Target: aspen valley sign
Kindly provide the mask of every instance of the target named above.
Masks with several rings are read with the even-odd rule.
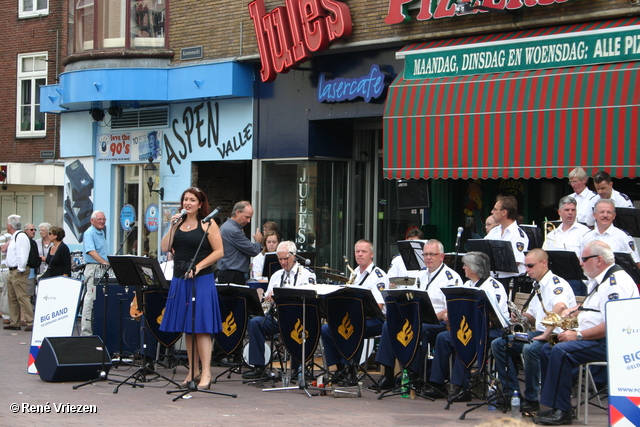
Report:
[[[464,14],[483,13],[492,10],[515,10],[524,7],[531,7],[539,5],[549,5],[557,3],[563,3],[569,0],[469,0],[471,7],[479,7],[482,9],[475,9],[471,12],[456,13],[456,4],[466,2],[463,0],[389,0],[389,8],[385,23],[391,25],[410,21],[411,17],[408,12],[409,5],[419,3],[419,12],[416,17],[417,20],[425,20],[451,17]]]
[[[279,73],[285,73],[309,59],[313,52],[320,52],[328,48],[329,43],[337,39],[350,36],[352,29],[352,22],[348,6],[341,2],[332,0],[285,0],[285,6],[277,7],[267,14],[264,4],[264,0],[255,0],[248,5],[249,11],[254,24],[262,67],[260,73],[263,82],[273,82]]]

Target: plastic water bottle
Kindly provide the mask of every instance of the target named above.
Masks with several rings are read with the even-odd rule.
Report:
[[[519,418],[521,417],[520,408],[520,398],[519,394],[517,390],[515,390],[511,399],[511,414],[513,418]]]
[[[405,398],[409,398],[408,390],[406,386],[406,385],[409,381],[409,375],[407,369],[404,369],[402,373],[401,379],[401,383],[402,387],[401,390],[402,392],[401,397]]]
[[[487,398],[488,402],[488,410],[491,411],[495,411],[496,409],[495,400],[494,400],[496,392],[496,388],[494,384],[491,384],[488,389]]]

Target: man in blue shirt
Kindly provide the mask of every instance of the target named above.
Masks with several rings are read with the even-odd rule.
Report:
[[[245,225],[249,224],[254,212],[253,208],[248,201],[241,201],[236,203],[233,209],[231,217],[220,227],[221,236],[223,241],[224,255],[218,262],[218,270],[216,276],[216,283],[223,283],[246,284],[246,275],[248,271],[250,258],[259,254],[262,249],[261,243],[264,235],[258,230],[253,235],[255,242],[251,242],[245,235],[242,229]]]
[[[108,245],[105,232],[106,222],[106,217],[103,211],[96,210],[92,213],[90,221],[91,225],[83,235],[84,250],[83,255],[86,266],[84,272],[86,288],[86,292],[83,304],[81,328],[82,328],[82,335],[92,335],[92,317],[93,305],[95,298],[95,289],[96,277],[98,283],[108,264],[107,258],[108,254]]]

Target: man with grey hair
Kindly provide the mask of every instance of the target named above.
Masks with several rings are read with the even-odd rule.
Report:
[[[636,264],[640,269],[640,257],[633,237],[625,231],[620,229],[612,224],[616,216],[616,208],[613,200],[607,199],[603,199],[598,201],[594,207],[593,217],[595,221],[595,228],[584,234],[580,241],[582,250],[589,241],[599,240],[606,243],[615,252],[620,252],[629,253]]]
[[[559,201],[558,214],[562,222],[558,227],[547,235],[544,243],[542,249],[546,250],[553,249],[570,250],[575,252],[578,258],[580,254],[580,238],[590,229],[577,221],[577,200],[571,196],[565,196]]]
[[[247,279],[247,273],[249,269],[250,258],[256,256],[261,252],[263,235],[258,228],[253,236],[256,242],[252,242],[245,235],[242,228],[250,223],[254,212],[253,208],[248,201],[240,201],[235,204],[233,208],[231,217],[220,227],[220,231],[223,242],[224,252],[224,256],[217,262],[218,270],[216,273],[216,283],[223,283],[245,284]]]
[[[531,295],[529,304],[523,307],[522,314],[532,326],[532,330],[528,332],[528,338],[531,342],[515,341],[513,335],[508,337],[509,343],[504,339],[494,340],[491,346],[495,360],[496,370],[503,386],[503,391],[506,396],[511,395],[515,389],[520,392],[517,368],[513,362],[513,357],[522,354],[524,358],[525,390],[520,410],[528,415],[539,409],[540,373],[540,351],[545,342],[539,339],[547,329],[541,322],[546,315],[545,311],[552,312],[555,307],[557,314],[562,310],[556,305],[573,306],[576,302],[574,293],[568,283],[562,278],[552,273],[549,269],[547,253],[540,249],[533,249],[526,255],[525,262],[527,273],[538,285],[538,297]]]
[[[282,268],[271,276],[265,296],[266,301],[272,302],[273,288],[286,287],[292,287],[316,283],[316,277],[314,272],[308,268],[298,264],[296,256],[297,251],[295,243],[291,241],[282,241],[276,249],[278,260]],[[255,366],[253,370],[243,373],[242,377],[246,379],[261,379],[265,373],[266,360],[264,356],[266,336],[270,336],[278,333],[278,322],[270,312],[262,316],[257,316],[251,319],[248,326],[249,336],[249,364]]]
[[[558,342],[554,347],[547,343],[541,349],[542,391],[540,403],[550,409],[537,412],[534,422],[546,425],[568,425],[572,423],[572,405],[571,398],[573,369],[586,362],[607,361],[605,305],[608,301],[620,299],[638,298],[638,290],[632,278],[618,266],[614,264],[613,250],[603,241],[591,241],[584,246],[581,256],[581,265],[585,274],[589,279],[588,288],[590,292],[581,305],[563,309],[562,317],[577,317],[579,327],[575,330],[566,330],[558,335]]]
[[[490,277],[490,260],[488,255],[484,253],[471,251],[463,256],[462,261],[466,277],[470,279],[462,286],[479,289],[485,292],[490,299],[494,297],[502,314],[505,318],[509,316],[506,291],[500,282]],[[432,398],[446,397],[448,393],[444,384],[449,375],[449,359],[454,350],[454,339],[450,331],[444,331],[437,335],[435,352],[429,379],[432,389],[426,392],[425,395]],[[453,370],[450,375],[452,384],[457,386],[451,397],[451,402],[465,402],[471,400],[471,392],[465,389],[469,388],[471,367],[466,368],[460,359],[456,357],[453,362]],[[499,325],[494,325],[489,331],[489,343],[502,335],[502,330]],[[448,311],[445,315],[445,320],[448,324]]]
[[[569,182],[574,191],[570,196],[576,200],[576,213],[577,221],[585,225],[591,215],[591,212],[589,203],[590,199],[596,195],[595,193],[587,187],[588,180],[589,178],[585,170],[581,167],[577,167],[569,172]]]
[[[633,204],[631,200],[628,196],[613,189],[612,177],[605,171],[600,171],[595,174],[593,178],[597,194],[590,199],[589,204],[589,211],[593,213],[595,212],[595,205],[601,200],[608,199],[612,200],[614,206],[621,207],[627,207],[634,208]],[[595,223],[594,216],[592,215],[587,215],[587,225],[593,227]]]
[[[84,232],[83,239],[84,250],[83,255],[84,261],[86,265],[84,272],[86,291],[83,303],[81,326],[81,335],[92,335],[93,308],[96,292],[96,285],[100,280],[109,264],[108,261],[108,243],[106,237],[106,217],[103,211],[97,210],[92,213],[90,220],[91,226]]]
[[[24,232],[20,232],[22,227],[21,221],[21,217],[17,215],[10,215],[7,220],[7,231],[12,235],[7,250],[6,264],[9,270],[9,275],[6,283],[8,296],[10,315],[10,324],[4,327],[5,330],[21,330],[21,313],[27,325],[25,330],[32,330],[33,326],[33,308],[27,290],[27,282],[30,270],[27,264],[31,246],[29,237]]]

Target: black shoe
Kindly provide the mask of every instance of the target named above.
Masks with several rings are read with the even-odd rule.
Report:
[[[523,399],[520,410],[523,414],[524,415],[532,416],[535,413],[539,411],[540,407],[539,402],[537,401],[532,401],[525,399]]]
[[[571,411],[567,412],[556,409],[552,413],[547,416],[542,417],[538,416],[534,417],[534,422],[545,425],[572,425],[572,416]]]
[[[242,376],[243,379],[259,379],[263,377],[265,373],[265,367],[263,366],[256,366],[253,370],[246,372],[243,373]]]
[[[448,392],[445,386],[440,384],[430,383],[431,387],[424,392],[424,395],[431,398],[435,399],[444,398],[448,398]]]
[[[451,402],[467,402],[471,401],[472,397],[472,393],[468,390],[465,390],[460,387],[458,387],[453,393],[453,397],[451,398]]]
[[[535,416],[540,417],[546,417],[552,414],[555,410],[554,408],[548,408],[550,409],[543,410],[539,410],[535,415]]]
[[[385,376],[378,383],[378,388],[382,390],[386,390],[394,388],[396,385],[395,379],[391,378],[389,378]]]
[[[6,330],[21,330],[21,327],[19,326],[15,326],[7,325],[9,326],[4,326],[3,329]]]

